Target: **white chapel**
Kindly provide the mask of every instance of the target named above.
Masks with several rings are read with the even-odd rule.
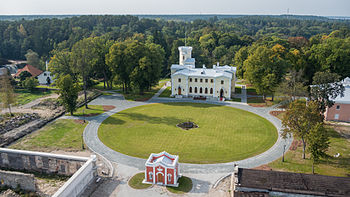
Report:
[[[179,97],[197,97],[209,99],[216,99],[220,100],[227,99],[231,99],[235,91],[236,71],[236,67],[229,66],[225,65],[225,66],[213,65],[213,69],[209,69],[204,66],[204,64],[202,68],[195,68],[195,59],[191,57],[192,47],[182,46],[178,48],[179,50],[179,64],[173,64],[171,67],[171,82],[172,86],[171,88],[172,96]]]

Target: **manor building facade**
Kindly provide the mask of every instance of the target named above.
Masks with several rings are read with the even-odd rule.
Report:
[[[179,49],[179,64],[173,64],[171,67],[171,88],[172,96],[177,97],[200,97],[210,99],[217,99],[221,100],[226,99],[230,100],[235,92],[236,71],[236,67],[226,66],[219,66],[219,62],[217,65],[213,65],[213,69],[206,68],[203,64],[203,68],[195,68],[195,59],[191,57],[192,51],[192,47],[182,46],[177,49]]]

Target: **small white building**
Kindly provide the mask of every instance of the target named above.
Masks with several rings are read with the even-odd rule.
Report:
[[[236,71],[236,67],[226,66],[219,66],[219,62],[217,65],[213,65],[213,69],[208,69],[204,66],[201,68],[195,68],[195,59],[191,57],[192,47],[182,46],[178,48],[179,50],[179,64],[173,64],[171,67],[171,79],[172,89],[171,87],[172,94],[170,95],[177,97],[194,97],[211,98],[220,100],[227,99],[231,99],[235,91]]]
[[[53,74],[52,76],[50,71],[48,71],[48,62],[46,62],[46,71],[43,72],[39,75],[37,77],[39,84],[44,84],[49,85],[53,83],[54,81],[54,76]]]

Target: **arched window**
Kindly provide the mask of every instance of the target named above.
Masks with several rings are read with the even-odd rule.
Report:
[[[213,94],[213,88],[210,89],[210,94]]]
[[[195,93],[197,93],[197,87],[195,87]]]
[[[151,181],[153,178],[153,173],[151,172],[149,172],[149,177]]]
[[[189,92],[190,93],[192,93],[192,87],[190,87]]]
[[[208,88],[205,88],[205,94],[208,94]]]
[[[171,182],[172,176],[171,174],[168,174],[168,181]]]
[[[200,94],[202,94],[202,86],[200,89]]]

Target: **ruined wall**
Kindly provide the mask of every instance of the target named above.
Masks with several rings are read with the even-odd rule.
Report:
[[[7,149],[0,148],[0,168],[4,169],[24,171],[45,173],[48,174],[57,174],[70,176],[74,174],[88,159],[81,157],[73,157],[62,155],[38,152],[26,151]]]
[[[29,191],[36,191],[35,181],[34,176],[33,174],[28,174],[19,172],[7,171],[0,170],[0,186],[8,186],[14,189],[18,187],[19,187],[24,190]]]

